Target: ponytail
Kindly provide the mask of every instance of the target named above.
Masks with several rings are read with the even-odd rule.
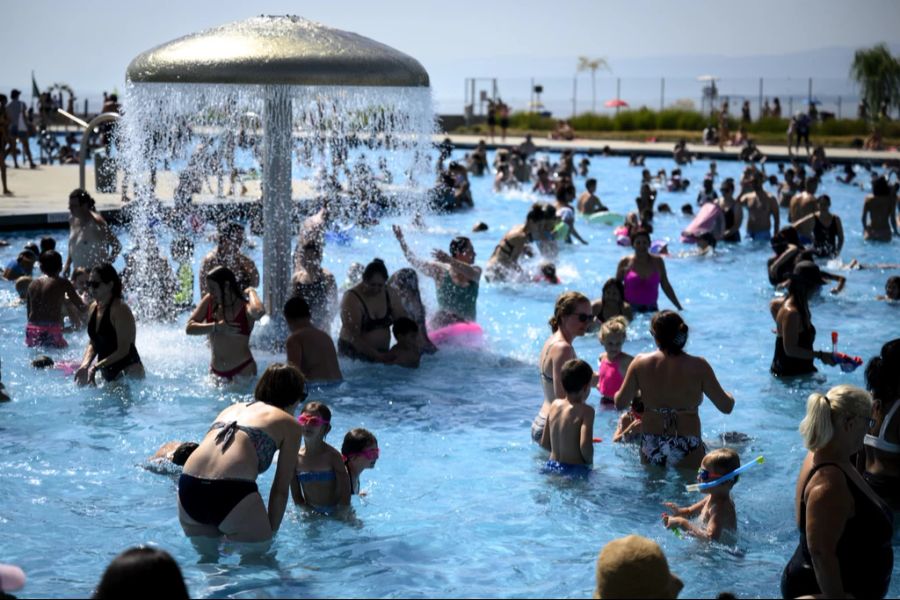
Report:
[[[800,424],[799,429],[807,449],[814,452],[828,444],[832,439],[834,432],[832,420],[832,409],[828,397],[820,393],[813,393],[808,397],[806,415]]]

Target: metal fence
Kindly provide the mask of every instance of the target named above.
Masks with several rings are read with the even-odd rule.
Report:
[[[811,100],[820,113],[829,113],[838,119],[857,118],[860,98],[857,83],[845,78],[734,78],[706,76],[695,78],[657,77],[613,77],[598,74],[593,81],[589,74],[584,73],[571,77],[495,78],[466,78],[465,83],[465,96],[462,102],[463,114],[478,116],[486,113],[488,99],[501,99],[514,111],[543,112],[555,117],[566,118],[582,113],[615,114],[619,109],[606,105],[612,100],[622,100],[632,109],[644,107],[656,110],[668,108],[683,108],[706,112],[720,107],[726,99],[729,103],[730,114],[740,118],[742,103],[749,101],[752,120],[758,119],[767,100],[771,108],[776,98],[780,101],[782,117],[786,117],[800,110],[806,110]],[[443,99],[442,105],[450,106],[449,99]],[[460,106],[458,97],[451,105]]]

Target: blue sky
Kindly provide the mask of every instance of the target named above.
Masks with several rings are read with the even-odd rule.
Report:
[[[820,0],[731,2],[723,0],[630,0],[626,1],[560,0],[555,2],[523,0],[383,1],[272,1],[259,3],[231,0],[194,0],[116,3],[82,0],[74,4],[48,0],[6,1],[0,27],[4,56],[0,70],[0,87],[27,87],[32,68],[43,87],[53,82],[69,82],[82,97],[122,85],[126,67],[134,56],[151,47],[201,29],[258,14],[296,14],[381,41],[418,58],[432,76],[437,98],[461,97],[464,77],[506,74],[571,77],[577,55],[608,57],[616,76],[659,74],[672,70],[672,57],[695,57],[681,61],[685,76],[696,76],[703,68],[703,57],[769,56],[755,69],[779,70],[778,56],[824,48],[868,46],[880,40],[896,45],[900,40],[900,2],[893,0]],[[832,65],[813,60],[810,67],[818,70],[815,75],[845,76],[846,64]]]

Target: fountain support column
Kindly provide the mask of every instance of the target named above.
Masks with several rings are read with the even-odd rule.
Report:
[[[293,207],[292,202],[292,105],[287,86],[268,85],[265,92],[263,158],[262,171],[262,204],[264,229],[263,246],[263,281],[264,303],[268,314],[274,323],[280,323],[283,306],[288,297],[293,265],[291,252]]]

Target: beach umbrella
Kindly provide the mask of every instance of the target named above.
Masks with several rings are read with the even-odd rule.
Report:
[[[604,106],[612,108],[627,107],[630,105],[626,101],[619,99],[613,99],[605,102]]]

